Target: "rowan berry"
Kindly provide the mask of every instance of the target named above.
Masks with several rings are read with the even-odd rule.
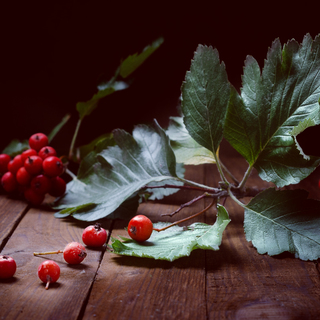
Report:
[[[60,275],[60,269],[59,265],[55,262],[51,260],[46,260],[39,265],[38,270],[38,276],[42,282],[46,284],[45,290],[49,288],[50,283],[54,283],[59,279]]]
[[[36,155],[32,156],[30,156],[25,160],[24,165],[24,166],[28,172],[32,175],[36,175],[41,173],[43,168],[43,162],[42,158]]]
[[[48,157],[51,156],[55,156],[57,155],[56,151],[53,147],[49,146],[46,146],[42,148],[41,149],[38,153],[38,154],[43,160]]]
[[[30,184],[32,177],[32,175],[28,172],[24,166],[20,168],[19,169],[16,174],[16,179],[19,185],[26,186]]]
[[[65,193],[66,189],[66,183],[61,177],[57,176],[52,178],[51,179],[51,189],[49,190],[49,194],[54,197],[59,197],[63,195]]]
[[[0,255],[0,279],[7,279],[13,277],[16,271],[16,264],[15,260],[11,257],[7,255]]]
[[[24,196],[27,201],[33,205],[38,206],[36,205],[40,205],[44,200],[45,196],[46,195],[37,193],[30,187],[29,187],[25,190],[24,191]]]
[[[130,220],[128,226],[128,233],[131,238],[139,242],[142,242],[150,238],[151,235],[153,230],[153,225],[150,219],[147,217],[143,215],[137,215]]]
[[[15,175],[20,167],[24,166],[23,165],[21,154],[17,155],[8,163],[8,171],[12,172]]]
[[[38,175],[33,178],[32,179],[30,184],[31,188],[35,193],[40,194],[44,194],[48,193],[51,188],[51,179],[46,176],[42,174]]]
[[[62,162],[58,157],[54,156],[49,156],[43,160],[43,170],[45,174],[51,177],[59,176],[63,173],[64,169],[63,163]]]
[[[95,225],[91,225],[85,228],[82,235],[82,239],[84,243],[88,246],[95,247],[99,247],[103,246],[106,242],[107,238],[107,233],[105,229],[101,227],[101,224],[97,223]]]
[[[63,251],[63,256],[65,261],[70,264],[78,264],[82,262],[85,258],[87,255],[85,247],[81,244],[77,242],[72,242],[68,244],[67,244]]]
[[[37,152],[42,148],[48,145],[48,138],[45,134],[41,133],[35,133],[37,134],[33,134],[29,139],[29,144],[30,148],[36,150]]]
[[[0,174],[2,174],[8,171],[8,164],[11,160],[11,157],[7,154],[0,154]]]
[[[21,155],[21,159],[23,164],[24,164],[26,159],[30,156],[38,155],[37,151],[33,149],[26,149],[28,150],[23,151]]]
[[[18,186],[18,184],[14,174],[12,172],[8,171],[1,177],[1,184],[3,188],[6,192],[12,192],[16,190]]]

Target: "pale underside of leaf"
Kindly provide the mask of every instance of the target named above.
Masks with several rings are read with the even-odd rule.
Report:
[[[69,213],[78,219],[84,219],[90,221],[100,219],[111,214],[125,202],[132,198],[142,189],[151,183],[169,180],[179,181],[182,184],[176,172],[176,164],[174,154],[170,146],[168,138],[162,128],[155,122],[154,127],[142,125],[136,127],[131,135],[122,130],[115,130],[113,133],[114,140],[117,145],[103,149],[103,145],[108,145],[108,140],[103,140],[96,151],[89,153],[80,167],[78,177],[69,183],[66,195],[57,202],[54,208],[62,210],[58,215]],[[183,171],[179,172],[182,176]]]
[[[123,238],[123,242],[119,241],[118,239],[112,238],[112,247],[114,252],[118,254],[123,255],[152,258],[155,259],[172,261],[185,256],[189,256],[192,251],[196,249],[218,250],[222,240],[222,234],[230,220],[227,212],[223,206],[219,206],[218,211],[217,220],[213,226],[202,223],[195,223],[191,225],[186,229],[178,226],[174,226],[164,231],[159,232],[154,231],[149,239],[143,243],[139,243],[131,239]],[[154,224],[154,228],[161,228],[171,224],[169,223],[159,222]]]
[[[287,251],[294,254],[298,258],[305,260],[317,260],[320,256],[320,235],[319,231],[320,225],[320,201],[307,198],[308,194],[305,190],[293,190],[277,191],[274,189],[268,189],[252,199],[245,209],[245,214],[244,227],[247,240],[253,244],[261,254],[277,255],[283,252]]]

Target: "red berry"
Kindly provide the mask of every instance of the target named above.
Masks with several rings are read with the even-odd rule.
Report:
[[[153,225],[150,219],[147,217],[143,215],[137,215],[130,220],[128,226],[128,233],[131,238],[139,242],[142,242],[150,238],[151,235],[153,230]]]
[[[31,181],[30,185],[32,190],[36,193],[45,195],[44,194],[48,193],[51,188],[51,179],[46,176],[42,174],[35,176]]]
[[[30,148],[36,150],[37,152],[42,148],[48,145],[48,138],[45,134],[41,133],[35,133],[37,134],[33,134],[29,139],[29,144]]]
[[[19,184],[20,185],[25,186],[29,185],[32,178],[32,175],[28,172],[27,171],[24,166],[20,168],[19,169],[16,174],[16,179]]]
[[[51,156],[56,156],[57,154],[55,149],[50,146],[46,146],[42,148],[41,149],[38,153],[38,154],[43,160],[48,157]]]
[[[8,164],[8,171],[12,172],[15,175],[17,172],[19,168],[23,166],[22,158],[21,155],[16,155]]]
[[[30,156],[38,155],[37,151],[33,149],[28,149],[24,151],[23,151],[21,155],[22,163],[24,164],[26,159]]]
[[[81,244],[77,242],[72,242],[68,244],[67,245],[63,251],[63,256],[66,262],[70,264],[78,264],[82,262],[85,258],[87,255],[85,247]]]
[[[28,172],[32,175],[36,175],[41,173],[42,172],[42,168],[43,162],[42,158],[36,155],[35,155],[27,158],[24,163],[24,166]]]
[[[65,193],[66,189],[66,183],[61,177],[57,176],[52,178],[51,179],[51,189],[49,190],[49,194],[54,197],[59,197],[63,195]]]
[[[1,181],[2,186],[4,190],[8,192],[12,192],[16,190],[18,186],[18,184],[16,180],[15,176],[12,172],[8,171],[2,176]]]
[[[94,224],[96,225],[91,225],[85,228],[82,235],[82,239],[84,243],[88,246],[95,247],[99,247],[103,246],[106,242],[107,238],[107,233],[105,229],[101,227],[102,226],[98,223]]]
[[[11,157],[7,154],[0,154],[0,174],[2,174],[8,171],[8,164],[11,160]]]
[[[37,193],[30,187],[24,191],[24,196],[27,201],[31,203],[31,204],[36,206],[41,204],[43,201],[46,195]]]
[[[38,270],[38,276],[42,282],[46,283],[46,285],[45,289],[48,289],[50,283],[54,283],[59,279],[60,275],[60,269],[59,265],[55,262],[51,260],[46,260],[39,265]]]
[[[6,255],[0,255],[0,279],[7,279],[13,277],[16,271],[16,264],[15,260],[11,257]]]
[[[58,176],[62,174],[64,170],[64,167],[62,162],[58,157],[54,156],[50,156],[43,160],[43,169],[45,174],[51,177],[53,177]]]

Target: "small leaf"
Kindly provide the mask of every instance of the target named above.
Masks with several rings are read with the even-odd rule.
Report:
[[[121,64],[120,67],[120,75],[124,78],[128,77],[131,74],[156,50],[158,49],[163,42],[163,38],[159,38],[150,45],[144,48],[144,49],[140,54],[136,54],[128,56]]]
[[[181,107],[183,112],[185,125],[191,137],[198,143],[209,150],[215,155],[223,136],[223,131],[230,95],[230,88],[224,64],[220,64],[219,56],[217,50],[210,47],[199,45],[194,55],[190,70],[186,75],[185,80],[182,86],[182,94]]]
[[[68,115],[64,116],[60,123],[55,127],[54,128],[50,133],[48,136],[48,139],[50,143],[55,136],[67,122],[70,118],[71,116],[70,114],[66,114]]]
[[[166,132],[170,139],[172,148],[175,153],[177,163],[183,163],[186,165],[198,165],[206,163],[215,163],[215,159],[212,152],[206,148],[203,147],[194,140],[189,134],[185,126],[181,117],[171,117],[170,120],[169,126]]]
[[[114,238],[111,239],[112,243],[111,245],[114,253],[122,255],[142,257],[164,260],[173,261],[181,257],[189,256],[192,251],[196,249],[218,250],[222,240],[222,234],[227,225],[230,221],[226,210],[221,206],[219,205],[217,219],[213,226],[202,223],[195,223],[186,228],[174,226],[160,232],[154,231],[149,239],[143,243],[139,243],[133,240],[125,238],[121,238],[125,241],[122,242]],[[154,224],[154,228],[161,228],[171,224],[169,223],[159,222]]]
[[[118,82],[112,80],[108,83],[100,86],[98,88],[99,90],[96,94],[95,93],[91,99],[85,102],[79,102],[76,104],[76,108],[79,113],[80,120],[87,116],[89,115],[97,108],[99,100],[117,91],[127,89],[129,85],[122,81]]]
[[[16,156],[16,155],[20,154],[25,150],[29,148],[29,144],[28,140],[19,141],[18,139],[15,139],[10,142],[10,144],[1,152],[9,155],[12,157]]]
[[[264,191],[250,201],[245,210],[245,214],[244,227],[247,240],[253,244],[261,254],[277,255],[286,251],[293,253],[298,258],[305,260],[317,260],[320,256],[320,235],[319,231],[320,225],[320,201],[312,199],[308,199],[308,193],[304,190],[292,190],[278,191],[271,188]]]

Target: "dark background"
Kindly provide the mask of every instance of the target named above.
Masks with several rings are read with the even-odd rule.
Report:
[[[146,5],[139,2],[81,1],[44,1],[40,3],[26,1],[19,4],[13,2],[3,5],[1,9],[1,104],[0,147],[1,151],[13,138],[26,139],[35,132],[49,133],[67,113],[71,113],[71,118],[66,126],[52,142],[60,154],[68,151],[78,117],[76,102],[89,100],[97,90],[96,86],[103,80],[109,80],[122,59],[141,50],[160,36],[164,38],[164,44],[133,75],[134,81],[129,89],[113,94],[101,101],[98,108],[85,119],[80,130],[77,145],[88,143],[101,134],[120,128],[131,132],[134,125],[141,123],[149,123],[155,118],[163,126],[167,125],[169,116],[177,114],[177,106],[182,82],[198,44],[211,45],[218,49],[221,60],[225,62],[230,82],[239,90],[244,62],[247,55],[253,55],[262,67],[268,48],[278,36],[283,44],[293,37],[300,43],[307,32],[314,38],[320,31],[316,8],[268,2],[226,2],[206,1],[182,2],[150,2]],[[309,131],[304,140],[308,140],[314,133]]]

